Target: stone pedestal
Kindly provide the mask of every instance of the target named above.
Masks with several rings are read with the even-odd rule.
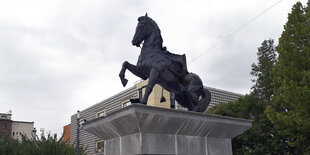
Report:
[[[194,112],[180,111],[136,104],[135,104],[110,114],[106,117],[102,117],[86,123],[83,125],[83,129],[96,136],[105,140],[105,144],[104,149],[105,155],[158,155],[162,154],[169,155],[232,155],[231,139],[245,131],[252,126],[252,122],[248,120],[219,116],[203,114]]]
[[[160,85],[156,84],[152,90],[151,94],[149,96],[147,103],[148,106],[153,106],[165,108],[170,108],[171,106],[171,101],[170,103],[171,97],[170,99],[171,95],[170,92],[162,88]],[[144,96],[145,90],[149,80],[148,79],[136,84],[136,88],[139,90],[141,90],[141,96]],[[161,98],[164,97],[165,99],[165,101],[163,102],[161,102]]]

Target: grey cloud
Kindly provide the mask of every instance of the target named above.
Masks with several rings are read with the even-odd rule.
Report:
[[[257,15],[251,10],[244,10],[238,11],[239,3],[233,13],[229,8],[226,12],[224,5],[217,6],[209,1],[150,1],[135,0],[125,1],[121,0],[105,1],[55,1],[51,10],[41,15],[39,11],[32,13],[33,19],[43,19],[33,24],[10,21],[0,21],[0,109],[3,113],[13,107],[14,117],[37,122],[37,127],[44,127],[50,130],[59,131],[65,123],[69,123],[71,114],[77,109],[81,109],[89,106],[123,90],[117,75],[123,61],[127,60],[132,63],[136,63],[140,50],[132,46],[130,42],[133,36],[138,17],[147,12],[158,24],[161,28],[165,46],[172,52],[181,54],[186,53],[188,62],[225,37],[249,19],[248,12]],[[250,65],[256,61],[257,48],[264,39],[279,37],[279,25],[283,25],[285,20],[278,15],[270,14],[261,17],[222,43],[211,51],[207,52],[198,59],[189,65],[190,71],[198,74],[203,80],[205,85],[246,94],[251,86]],[[131,86],[136,79],[128,71],[127,75]],[[49,10],[46,3],[43,7],[43,11]],[[265,3],[257,2],[262,9]],[[58,107],[64,110],[55,111]],[[51,117],[56,112],[57,116]]]

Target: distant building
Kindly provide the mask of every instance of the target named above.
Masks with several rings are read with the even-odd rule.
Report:
[[[227,103],[232,101],[236,101],[239,98],[245,96],[241,94],[228,91],[215,88],[207,87],[206,87],[211,93],[211,101],[208,107],[209,108],[213,108],[211,107],[215,106],[220,103]]]
[[[63,127],[63,141],[67,143],[70,143],[71,129],[71,124],[69,124]]]
[[[12,124],[12,131],[11,138],[20,140],[21,142],[22,138],[22,134],[23,135],[27,136],[27,138],[33,138],[34,136],[33,130],[34,128],[34,122],[15,121],[13,121]]]
[[[6,136],[10,138],[11,138],[12,125],[11,114],[0,113],[0,136]]]
[[[11,118],[12,114],[0,113],[0,135],[6,136],[10,138],[21,140],[23,135],[27,136],[28,138],[32,138],[34,135],[33,131],[34,127],[34,122],[17,121],[13,121]]]
[[[141,98],[144,94],[145,86],[147,81],[143,81],[103,101],[85,109],[80,112],[80,122],[84,122],[84,120],[89,121],[99,117],[104,117],[117,110],[127,106],[131,104],[130,99],[137,98]],[[80,134],[80,144],[85,147],[87,147],[87,154],[103,155],[104,141],[96,136],[92,135],[85,131],[81,127]],[[156,106],[166,108],[170,108],[174,101],[171,93],[167,91],[158,85],[155,86],[148,100],[148,106]],[[243,96],[240,94],[222,90],[214,88],[206,87],[212,94],[211,101],[209,107],[212,107],[220,103],[226,103],[232,101],[234,101]],[[75,114],[71,116],[71,126],[70,143],[72,144],[76,143],[77,123],[77,115]],[[180,106],[176,103],[174,108],[178,110],[186,110]],[[160,100],[165,97],[165,101]]]

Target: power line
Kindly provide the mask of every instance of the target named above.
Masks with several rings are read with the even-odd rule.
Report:
[[[203,52],[199,55],[190,61],[189,64],[190,64],[199,58],[207,52],[210,51],[216,47],[221,43],[229,38],[242,29],[248,25],[256,19],[267,12],[282,1],[284,0],[280,0],[274,4],[259,14],[257,15],[253,18],[244,24],[242,25],[234,31],[229,34],[224,38],[217,42],[209,48],[204,52]]]

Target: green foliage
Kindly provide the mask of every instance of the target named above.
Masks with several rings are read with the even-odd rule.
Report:
[[[261,47],[259,47],[257,52],[258,58],[258,64],[252,64],[252,70],[250,74],[257,78],[253,80],[254,84],[252,88],[252,92],[250,94],[243,97],[234,102],[226,104],[221,104],[207,111],[207,113],[210,113],[253,120],[253,126],[248,130],[244,133],[238,136],[232,140],[232,145],[234,154],[255,154],[259,155],[264,154],[285,154],[287,150],[286,144],[281,142],[286,140],[279,135],[275,129],[274,130],[273,124],[269,121],[264,112],[267,106],[271,101],[271,97],[273,93],[272,82],[273,81],[270,75],[273,67],[277,59],[275,52],[274,41],[271,39],[262,42]]]
[[[20,143],[16,140],[12,140],[6,137],[0,137],[0,155],[19,155],[22,153],[18,150],[20,150]]]
[[[268,119],[264,113],[266,107],[265,102],[261,100],[253,94],[251,94],[243,97],[234,102],[229,103],[225,104],[221,104],[212,108],[207,111],[207,113],[241,118],[253,120],[253,126],[248,130],[242,134],[236,137],[232,141],[233,153],[238,155],[255,154],[259,155],[266,154],[287,154],[288,150],[287,146],[283,142],[285,139],[277,133],[277,132],[274,128],[272,123]]]
[[[253,92],[252,93],[259,98],[267,102],[271,101],[271,97],[273,93],[273,85],[272,87],[273,80],[271,76],[271,71],[277,60],[274,44],[274,41],[271,39],[267,40],[264,40],[261,45],[262,46],[258,48],[257,57],[258,55],[258,63],[256,64],[252,63],[252,68],[251,75],[257,78],[253,80],[254,84],[252,88]]]
[[[293,7],[291,12],[288,17],[288,20],[284,27],[284,30],[279,40],[279,44],[276,48],[279,54],[279,59],[272,71],[272,77],[274,80],[274,92],[273,101],[271,105],[266,108],[266,113],[281,135],[287,137],[287,141],[291,149],[291,153],[296,154],[310,154],[310,12],[309,1],[307,6],[303,6],[299,1]]]
[[[62,138],[58,139],[57,140],[57,135],[54,135],[48,134],[46,138],[43,134],[42,134],[40,138],[31,139],[27,139],[24,135],[21,142],[17,140],[6,138],[5,137],[0,139],[0,155],[75,155],[76,153],[76,148],[72,145],[65,143]],[[85,155],[86,153],[85,154],[86,149],[82,148],[80,148],[80,155]]]
[[[253,127],[249,130],[237,137],[233,139],[233,152],[236,154],[310,154],[310,60],[310,0],[309,0],[307,6],[303,6],[299,1],[294,5],[291,12],[288,17],[288,21],[284,27],[284,30],[279,40],[279,44],[276,48],[278,55],[277,59],[274,47],[272,40],[265,40],[260,48],[258,48],[258,64],[253,64],[251,75],[255,76],[254,83],[251,94],[248,95],[234,102],[227,104],[222,104],[207,111],[207,113],[211,113],[254,120],[253,121]]]

